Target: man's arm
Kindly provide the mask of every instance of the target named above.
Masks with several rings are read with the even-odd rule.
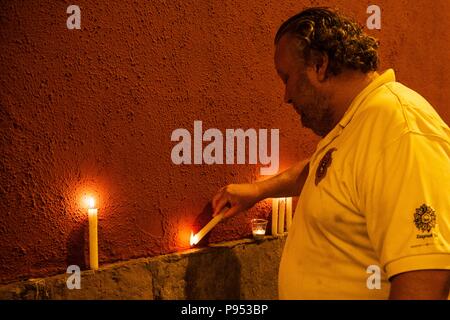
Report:
[[[266,198],[279,197],[298,196],[301,192],[309,172],[309,160],[305,160],[300,162],[283,172],[277,175],[266,180],[260,181],[255,183],[259,189],[260,197],[259,201]]]
[[[421,270],[417,271],[412,271],[399,274],[392,277],[391,282],[390,294],[389,299],[393,300],[406,299],[416,300],[425,299],[437,300],[438,299],[448,299],[450,284],[450,270]]]
[[[298,163],[285,171],[266,180],[250,184],[231,184],[220,189],[214,197],[212,201],[213,211],[213,216],[217,215],[227,204],[232,207],[225,213],[225,217],[229,217],[234,215],[239,212],[249,209],[258,202],[266,198],[273,197],[299,196],[308,175],[309,169],[309,160],[305,160]]]

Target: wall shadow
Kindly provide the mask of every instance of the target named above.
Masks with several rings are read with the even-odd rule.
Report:
[[[195,231],[193,232],[198,232],[213,218],[212,215],[213,211],[211,202],[208,202],[204,207],[202,211],[196,218],[194,221]],[[197,245],[197,247],[200,247],[205,246],[209,243],[209,239],[212,231],[205,235],[200,241]]]
[[[185,298],[189,300],[208,299],[217,300],[240,299],[241,291],[241,267],[240,262],[231,248],[221,247],[211,247],[206,251],[195,253],[189,255],[185,278],[186,285],[185,288]],[[210,221],[212,214],[212,206],[209,202],[202,211],[195,221],[196,225],[203,226]],[[199,242],[198,247],[204,247],[209,241],[209,233]]]
[[[71,232],[69,235],[66,246],[67,251],[67,255],[66,260],[67,266],[72,265],[78,265],[81,270],[86,270],[87,266],[85,255],[86,241],[86,235],[87,221],[76,226]]]

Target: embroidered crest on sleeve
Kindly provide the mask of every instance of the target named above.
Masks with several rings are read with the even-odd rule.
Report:
[[[333,149],[328,150],[321,160],[318,167],[316,171],[315,180],[316,187],[319,183],[326,175],[328,167],[331,165],[332,159],[332,153],[338,149],[335,148],[331,148]]]
[[[430,230],[436,226],[436,216],[435,212],[432,207],[425,205],[427,204],[422,204],[420,207],[415,210],[414,217],[414,222],[417,228],[418,229],[423,232],[430,232]]]

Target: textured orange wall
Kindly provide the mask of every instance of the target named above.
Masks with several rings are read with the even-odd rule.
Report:
[[[281,169],[311,154],[318,139],[302,127],[295,112],[282,102],[283,88],[273,66],[273,36],[282,21],[308,5],[333,5],[365,24],[368,1],[246,1],[228,0],[206,1],[70,1],[4,1],[0,2],[0,258],[0,282],[64,272],[69,264],[77,264],[85,268],[87,219],[82,200],[83,194],[95,194],[99,208],[99,264],[138,257],[157,255],[187,249],[190,229],[198,229],[210,219],[209,199],[226,183],[260,180],[259,165],[204,165],[176,166],[171,163],[170,152],[175,143],[170,141],[172,130],[185,127],[192,132],[194,120],[202,120],[204,131],[208,128],[279,128]],[[381,39],[382,68],[395,67],[399,80],[415,89],[431,101],[446,121],[450,121],[449,100],[450,1],[381,0],[374,2],[382,8],[382,30],[370,32]],[[270,207],[268,202],[217,226],[202,244],[251,236],[248,220],[254,216],[269,217]],[[72,3],[81,7],[81,30],[68,30],[66,9]]]

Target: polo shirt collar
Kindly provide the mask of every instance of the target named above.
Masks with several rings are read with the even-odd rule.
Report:
[[[343,130],[348,124],[357,112],[359,107],[367,96],[376,89],[385,84],[391,82],[395,81],[395,73],[393,69],[388,69],[374,80],[357,95],[353,100],[349,107],[340,121],[324,138],[320,140],[316,148],[316,152],[311,159],[312,161],[319,152],[327,146],[337,137],[341,134]]]
[[[342,128],[346,127],[353,117],[364,99],[373,91],[383,85],[387,83],[395,81],[395,73],[393,69],[389,69],[379,76],[374,80],[354,98],[352,102],[342,118],[339,123]]]

